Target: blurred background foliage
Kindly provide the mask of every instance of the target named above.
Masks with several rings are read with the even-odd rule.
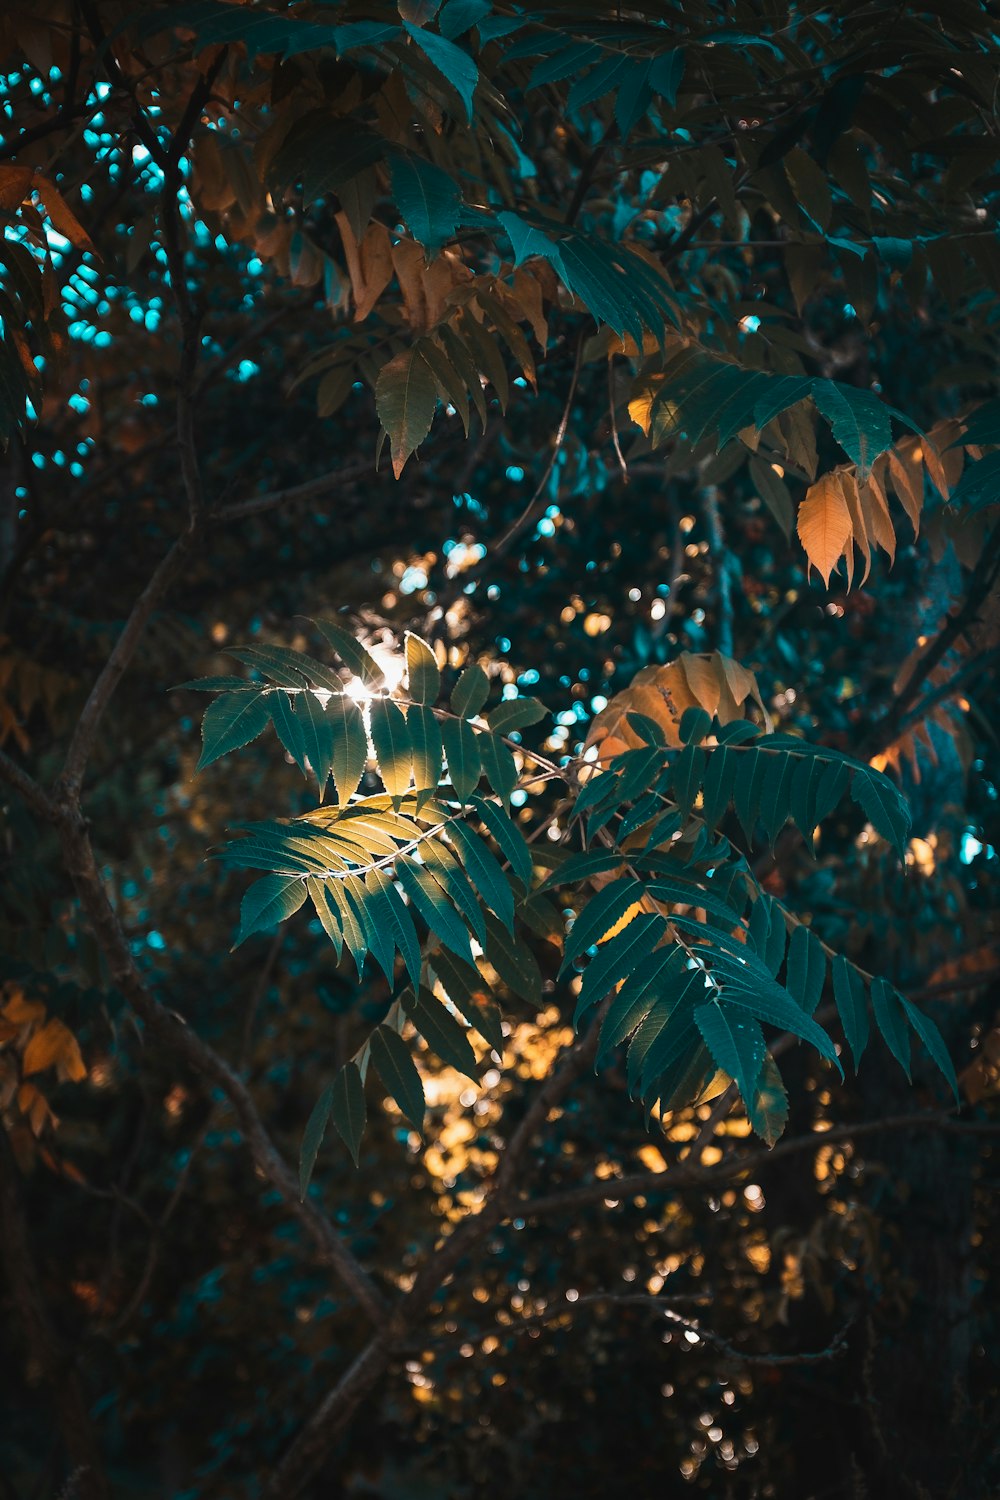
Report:
[[[7,753],[47,785],[131,605],[184,523],[187,507],[175,415],[181,343],[162,202],[172,189],[134,122],[186,133],[173,187],[198,344],[191,390],[202,476],[215,502],[245,511],[206,528],[144,635],[97,739],[82,796],[102,872],[137,962],[160,998],[246,1074],[269,1130],[293,1158],[316,1094],[387,1006],[385,982],[336,962],[315,921],[298,920],[231,953],[244,877],[205,862],[231,825],[308,806],[299,776],[268,740],[197,775],[199,701],[176,683],[233,668],[225,646],[257,639],[306,646],[302,617],[346,609],[370,645],[396,651],[407,627],[432,640],[452,668],[474,660],[554,709],[538,743],[556,757],[579,749],[592,719],[638,670],[686,651],[722,649],[754,671],[775,724],[888,766],[909,795],[914,821],[904,868],[849,808],[828,822],[815,848],[781,846],[767,879],[838,948],[919,998],[940,1025],[962,1080],[964,1119],[988,1121],[998,1089],[996,595],[987,600],[964,655],[947,655],[923,741],[882,735],[900,668],[964,595],[996,518],[987,505],[956,522],[929,485],[919,541],[895,501],[896,563],[877,553],[865,584],[821,583],[769,507],[747,453],[656,448],[627,415],[642,362],[540,269],[548,326],[535,392],[513,365],[505,414],[491,386],[485,432],[444,409],[398,480],[375,462],[377,369],[353,367],[325,403],[301,371],[354,338],[381,360],[405,324],[395,283],[360,333],[336,197],[269,194],[251,159],[281,103],[321,82],[348,117],[373,88],[341,58],[282,55],[288,37],[250,57],[238,33],[194,37],[240,7],[175,7],[147,26],[132,6],[50,3],[4,14],[3,161],[41,173],[49,277],[28,335],[43,386],[3,462],[0,732]],[[835,1140],[761,1165],[749,1182],[615,1196],[616,1177],[670,1172],[710,1111],[705,1104],[646,1132],[616,1073],[582,1079],[536,1145],[531,1178],[537,1194],[607,1180],[607,1196],[499,1228],[435,1299],[425,1327],[362,1407],[309,1494],[411,1500],[507,1487],[521,1495],[918,1496],[984,1497],[997,1491],[996,1160],[988,1133],[839,1130],[942,1101],[940,1081],[915,1058],[915,1095],[878,1045],[853,1083],[833,1089],[808,1048],[788,1056],[792,1138],[833,1129]],[[366,1332],[279,1197],[256,1178],[227,1106],[148,1042],[112,983],[45,823],[5,788],[0,911],[0,1080],[7,1270],[1,1350],[0,1494],[70,1496],[62,1396],[51,1386],[21,1294],[26,1274],[80,1384],[115,1495],[252,1496]],[[925,428],[995,397],[999,276],[994,102],[981,103],[998,57],[986,6],[862,7],[853,43],[870,92],[823,151],[806,60],[829,82],[848,74],[850,5],[807,20],[795,6],[647,7],[635,24],[697,32],[681,92],[622,131],[614,93],[566,97],[592,56],[531,91],[529,63],[479,42],[480,91],[502,87],[517,125],[494,133],[508,185],[481,193],[614,241],[637,215],[713,345],[756,367],[831,377],[879,394]],[[406,1288],[439,1230],[474,1209],[511,1129],[568,1033],[572,1004],[539,943],[549,991],[540,1012],[513,1001],[504,1059],[475,1085],[420,1053],[431,1118],[425,1146],[391,1105],[372,1110],[359,1171],[331,1141],[316,1166],[318,1200],[381,1285]],[[534,17],[547,39],[612,38],[621,14],[553,6]],[[469,149],[459,107],[445,99],[432,158]],[[544,839],[548,790],[538,782],[521,798],[524,827]],[[867,215],[844,195],[848,151],[873,191]],[[457,234],[478,274],[496,274],[473,226]],[[734,1117],[700,1156],[708,1166],[747,1128]],[[721,142],[671,178],[662,153]],[[666,1321],[647,1299],[662,1292],[706,1334]],[[252,502],[318,476],[313,492],[280,505]],[[333,7],[256,8],[318,24]],[[431,25],[436,6],[399,6],[412,26]],[[518,18],[516,7],[470,5],[477,19]],[[971,90],[947,94],[944,68],[964,68]],[[757,92],[732,72],[742,51],[753,59]],[[820,427],[820,470],[843,457]],[[757,175],[730,143],[750,134]],[[782,32],[802,55],[769,59]],[[816,1363],[774,1360],[837,1347]],[[833,230],[863,250],[831,251]],[[193,119],[184,103],[210,77]]]

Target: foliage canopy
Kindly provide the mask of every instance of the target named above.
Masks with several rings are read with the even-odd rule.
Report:
[[[544,1388],[532,1338],[572,1351],[543,1427],[664,1313],[699,1375],[649,1470],[735,1495],[788,1491],[788,1437],[736,1363],[853,1359],[886,1408],[842,1461],[887,1494],[988,1492],[991,1459],[973,1435],[943,1444],[940,1391],[973,1379],[972,1295],[956,1270],[911,1348],[889,1351],[875,1321],[905,1300],[921,1251],[887,1252],[904,1209],[879,1209],[857,1138],[870,1131],[901,1184],[932,1183],[948,1240],[979,1245],[992,1220],[973,1187],[1000,1050],[986,987],[995,974],[996,752],[987,710],[998,656],[1000,437],[996,22],[986,4],[678,5],[311,4],[57,2],[41,15],[14,5],[1,21],[9,134],[0,152],[0,433],[7,445],[0,714],[11,883],[0,911],[7,980],[0,1010],[6,1277],[56,1417],[25,1397],[33,1435],[59,1433],[48,1472],[12,1428],[10,1472],[102,1497],[120,1483],[163,1494],[315,1495],[406,1409],[441,1443],[478,1414],[484,1435],[449,1461],[449,1494],[471,1494],[499,1453],[512,1480],[538,1461],[502,1394],[476,1409],[460,1366]],[[211,1400],[159,1484],[139,1454],[194,1366],[222,1372],[228,1416]],[[67,1305],[108,1355],[142,1349],[138,1374],[113,1377],[60,1329]],[[700,1421],[698,1403],[758,1406],[773,1445]],[[578,1348],[573,1276],[588,1306],[634,1309],[630,1339],[604,1323]],[[420,1460],[397,1438],[377,1492],[415,1494]],[[116,1204],[75,1250],[58,1228],[87,1194]],[[815,1357],[773,1336],[809,1296]],[[237,1318],[240,1290],[263,1284],[269,1301],[259,1340]],[[179,1221],[186,1192],[208,1215],[201,1258]],[[598,1437],[576,1494],[619,1473]],[[559,1256],[543,1224],[558,1213],[581,1216]],[[223,1278],[235,1334],[206,1331]],[[57,1268],[44,1287],[29,1247],[29,1222]],[[763,1176],[784,1217],[756,1228]],[[227,1176],[226,1147],[240,1143],[255,1171]],[[712,1315],[692,1313],[710,1259]],[[940,1380],[913,1396],[933,1348]],[[393,1395],[355,1411],[387,1372]],[[969,1404],[996,1390],[995,1362]]]

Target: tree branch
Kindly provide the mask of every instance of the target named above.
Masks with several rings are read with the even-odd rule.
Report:
[[[661,1173],[653,1172],[636,1173],[617,1179],[608,1179],[536,1198],[519,1200],[515,1207],[519,1217],[532,1218],[579,1209],[605,1200],[619,1202],[650,1194],[670,1193],[676,1190],[709,1187],[771,1165],[784,1157],[821,1149],[825,1145],[850,1142],[859,1137],[887,1131],[924,1129],[949,1133],[1000,1135],[1000,1124],[976,1121],[957,1121],[943,1114],[922,1112],[857,1123],[783,1141],[773,1147],[730,1157],[712,1166],[684,1163]]]

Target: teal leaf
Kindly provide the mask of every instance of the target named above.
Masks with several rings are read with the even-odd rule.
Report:
[[[656,950],[638,963],[612,1000],[602,1025],[597,1066],[602,1066],[612,1051],[638,1027],[660,998],[671,997],[671,1004],[688,980],[687,957],[682,947],[675,945]]]
[[[396,801],[404,796],[409,789],[411,778],[411,755],[406,720],[398,704],[390,699],[373,699],[370,710],[371,735],[379,772],[387,793]]]
[[[442,726],[442,737],[449,775],[457,797],[464,806],[478,785],[482,770],[482,766],[477,733],[465,719],[447,719]]]
[[[270,928],[286,919],[299,909],[307,898],[306,884],[301,877],[271,874],[255,882],[245,893],[241,904],[239,933],[234,947],[238,947],[252,934]]]
[[[462,207],[459,192],[454,179],[441,169],[417,156],[396,151],[389,160],[393,195],[400,213],[416,240],[430,253],[436,253],[453,235],[462,217]]]
[[[332,697],[327,706],[327,716],[333,737],[332,760],[332,772],[339,803],[344,807],[356,791],[368,761],[368,741],[362,714],[357,704],[349,696]]]
[[[447,0],[439,15],[438,24],[441,34],[450,40],[467,32],[491,14],[492,7],[488,0]]]
[[[787,987],[795,1000],[810,1014],[814,1013],[819,1003],[826,977],[826,956],[820,941],[811,928],[801,924],[793,929],[788,947],[786,978]]]
[[[423,639],[411,633],[406,634],[406,652],[408,687],[408,696],[415,704],[428,705],[435,703],[440,689],[440,672],[433,650]]]
[[[458,959],[447,951],[441,951],[432,955],[431,962],[434,971],[450,1001],[472,1027],[476,1029],[492,1049],[499,1055],[503,1054],[504,1042],[499,1009],[490,997],[488,987],[476,967]]]
[[[269,691],[248,686],[238,690],[226,692],[209,705],[202,722],[203,747],[196,770],[200,771],[230,751],[252,742],[264,729],[270,720]]]
[[[462,820],[455,820],[449,826],[448,833],[457,850],[467,874],[485,904],[513,934],[514,923],[514,894],[499,863],[487,845]]]
[[[505,811],[509,813],[511,793],[515,790],[518,780],[517,767],[510,749],[493,733],[480,733],[477,748],[481,756],[482,769],[493,791],[500,799]]]
[[[296,695],[294,711],[302,742],[310,765],[317,780],[320,796],[322,800],[330,773],[334,754],[334,725],[325,708],[312,692],[304,692]]]
[[[736,1084],[748,1113],[752,1107],[765,1057],[765,1041],[759,1023],[752,1017],[715,1000],[710,1000],[694,1008],[694,1019],[715,1062]]]
[[[392,880],[381,870],[372,868],[365,876],[365,885],[374,907],[374,919],[382,924],[402,956],[409,978],[415,986],[419,985],[422,962],[421,950],[411,914]]]
[[[405,893],[430,930],[440,942],[470,966],[474,965],[469,933],[445,895],[444,891],[425,866],[419,864],[408,856],[402,855],[396,860],[396,873]]]
[[[868,1042],[870,1026],[864,984],[858,971],[846,958],[839,954],[833,959],[832,968],[834,998],[847,1041],[851,1049],[856,1072]]]
[[[408,1048],[399,1033],[385,1025],[379,1025],[370,1037],[371,1059],[383,1083],[396,1102],[403,1114],[418,1133],[422,1133],[426,1106],[423,1085]]]
[[[408,991],[402,996],[402,1007],[417,1030],[441,1061],[475,1081],[478,1075],[478,1068],[474,1051],[461,1024],[442,1003],[427,989]]]
[[[308,1119],[303,1136],[300,1150],[299,1175],[300,1199],[304,1200],[312,1177],[318,1153],[323,1141],[333,1104],[333,1084],[329,1083],[322,1091]]]
[[[866,479],[876,458],[892,446],[892,432],[888,408],[873,392],[840,384],[824,379],[818,379],[813,382],[811,394],[818,409],[829,423],[834,437],[857,467],[859,481]]]
[[[583,973],[582,985],[574,1016],[574,1026],[578,1027],[582,1018],[590,1008],[599,1004],[619,982],[633,973],[639,963],[653,951],[666,932],[666,925],[662,917],[654,913],[640,913],[617,935],[600,946],[596,954]]]
[[[510,698],[504,700],[487,714],[487,722],[494,733],[505,736],[511,733],[539,722],[548,715],[549,711],[539,700],[530,698]]]
[[[959,1087],[952,1060],[939,1029],[932,1019],[921,1011],[903,996],[898,996],[900,1002],[911,1025],[923,1044],[928,1053],[941,1072],[951,1088],[957,1104],[959,1101]]]
[[[438,721],[431,708],[421,705],[413,705],[407,710],[406,721],[412,758],[417,811],[436,794],[442,773],[443,757],[442,735]]]
[[[326,934],[334,946],[338,962],[343,950],[343,933],[339,915],[330,906],[327,896],[326,883],[311,875],[305,883],[318,918]]]
[[[519,828],[498,805],[475,794],[471,799],[471,803],[479,817],[509,863],[514,874],[520,881],[526,891],[530,890],[533,872],[531,850]]]
[[[543,978],[534,954],[521,937],[511,935],[491,913],[487,913],[486,922],[487,930],[486,957],[508,989],[531,1005],[540,1006],[542,1000]]]
[[[592,897],[575,920],[565,942],[564,956],[559,975],[564,975],[576,959],[583,955],[587,949],[597,943],[618,923],[630,906],[639,901],[643,895],[643,886],[632,877],[623,877],[610,883]]]
[[[891,985],[881,978],[875,978],[871,986],[872,1007],[877,1025],[891,1053],[899,1063],[909,1080],[911,1079],[910,1058],[910,1038],[901,999]]]
[[[473,663],[464,670],[459,677],[450,698],[451,711],[463,719],[470,719],[477,716],[488,698],[490,685],[488,675],[478,663]]]
[[[360,1147],[366,1121],[366,1110],[364,1088],[359,1068],[354,1061],[349,1061],[334,1078],[332,1093],[331,1113],[334,1124],[349,1150],[356,1167],[359,1163]]]
[[[365,686],[373,691],[382,690],[385,685],[384,675],[373,658],[350,632],[346,630],[337,622],[320,619],[313,622],[353,674],[360,679]]]
[[[685,745],[701,743],[709,733],[712,723],[711,715],[707,713],[705,709],[698,706],[693,706],[686,709],[681,718],[679,728],[679,735],[681,742]]]
[[[300,724],[294,710],[294,703],[285,692],[274,692],[269,703],[270,711],[275,730],[282,745],[291,756],[303,774],[307,775],[307,751]]]
[[[479,77],[478,68],[470,56],[447,37],[417,27],[404,20],[404,28],[412,39],[460,97],[465,108],[466,123],[471,126],[474,117],[473,98]]]
[[[767,1055],[753,1098],[747,1109],[748,1118],[754,1131],[769,1146],[774,1146],[786,1127],[789,1112],[788,1097],[778,1068],[773,1058]]]
[[[910,813],[905,799],[888,777],[877,771],[860,766],[851,781],[851,798],[861,807],[878,833],[890,842],[901,860],[905,857],[905,852],[910,826]]]

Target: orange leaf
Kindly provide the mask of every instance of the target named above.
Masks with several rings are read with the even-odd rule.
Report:
[[[821,477],[808,491],[799,508],[797,530],[810,564],[823,576],[825,586],[829,585],[830,575],[852,538],[852,520],[842,488],[840,473],[830,473]]]
[[[41,199],[51,222],[56,231],[78,248],[94,253],[94,246],[88,234],[72,212],[57,188],[50,180],[39,174],[35,178],[33,186]]]
[[[31,1037],[22,1059],[22,1071],[25,1077],[56,1065],[59,1081],[81,1081],[87,1073],[77,1041],[72,1032],[60,1020],[52,1018]]]

